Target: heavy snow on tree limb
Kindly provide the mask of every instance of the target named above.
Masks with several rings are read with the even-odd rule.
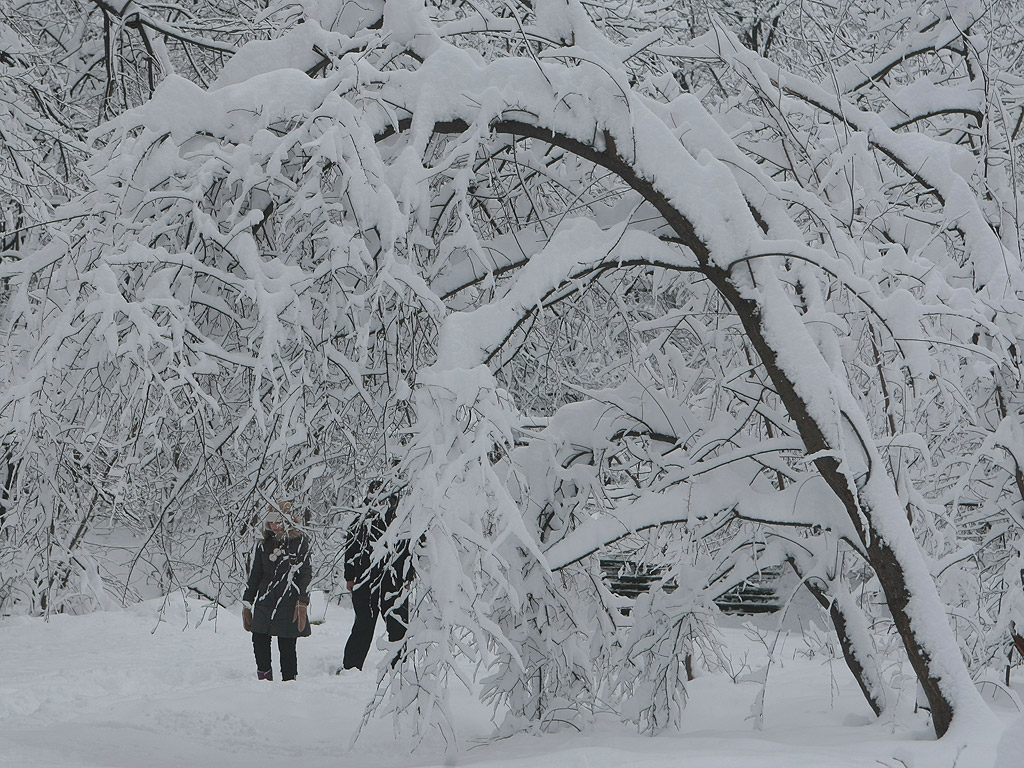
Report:
[[[667,128],[636,99],[626,96],[620,108],[599,119],[566,106],[555,120],[508,119],[504,107],[487,120],[485,128],[546,141],[611,170],[658,210],[737,314],[802,437],[808,455],[845,508],[880,579],[909,656],[931,706],[937,735],[946,733],[959,709],[972,713],[987,711],[965,669],[933,582],[912,535],[895,490],[852,395],[823,359],[810,357],[815,349],[789,299],[779,286],[772,266],[765,262],[738,271],[729,265],[761,238],[761,230],[746,212],[746,202],[713,161],[699,167]],[[443,107],[449,121],[423,125],[416,100],[400,103],[427,134],[480,125],[481,114],[471,105],[460,106],[455,98]],[[446,344],[466,344],[467,331],[443,329],[438,369],[471,366],[479,361],[446,348]],[[532,100],[518,79],[507,84],[517,93],[515,112],[539,114],[549,110],[527,107]],[[699,202],[679,188],[684,179],[688,189],[717,187],[714,206]],[[474,343],[489,350],[504,339],[492,336]],[[437,59],[431,58],[419,72],[428,72]],[[449,122],[462,111],[462,125]],[[742,232],[732,241],[723,231]],[[534,73],[522,72],[519,78],[533,80]],[[796,343],[808,357],[795,354]],[[734,198],[722,188],[728,183]],[[545,91],[558,89],[553,83]]]

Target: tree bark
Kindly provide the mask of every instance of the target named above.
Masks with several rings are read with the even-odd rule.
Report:
[[[798,392],[794,379],[780,365],[774,348],[767,340],[760,307],[742,296],[729,273],[711,268],[709,276],[733,307],[767,370],[787,411],[796,424],[807,451],[818,471],[843,505],[868,555],[868,560],[877,575],[896,628],[900,635],[912,666],[928,701],[936,735],[940,737],[950,728],[958,706],[985,707],[974,688],[961,655],[952,653],[958,646],[944,614],[941,623],[930,621],[928,630],[923,626],[929,618],[909,609],[914,596],[910,583],[916,584],[928,612],[945,610],[919,549],[899,551],[891,538],[909,540],[913,538],[909,523],[901,510],[893,481],[880,466],[874,468],[870,482],[878,484],[883,495],[895,501],[895,509],[877,509],[861,488],[854,490],[836,455],[842,455],[842,449],[829,441],[822,426],[814,418],[807,403]],[[940,633],[941,637],[928,636],[932,632]]]
[[[868,704],[876,716],[880,716],[886,707],[886,694],[877,665],[873,664],[874,657],[873,648],[865,648],[853,625],[863,618],[848,615],[849,606],[829,592],[825,581],[815,578],[806,578],[800,566],[792,557],[788,559],[789,564],[803,581],[805,586],[822,608],[827,611],[834,627],[846,663]]]

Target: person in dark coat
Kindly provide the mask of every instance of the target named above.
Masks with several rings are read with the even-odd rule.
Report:
[[[243,627],[251,633],[259,680],[272,680],[271,637],[277,636],[282,680],[294,680],[297,675],[296,641],[298,637],[305,637],[311,634],[307,613],[309,601],[308,590],[312,574],[309,542],[290,517],[290,504],[281,501],[267,512],[263,540],[257,545],[243,598]]]
[[[370,486],[365,511],[347,530],[344,573],[347,588],[351,591],[355,617],[351,632],[345,647],[342,670],[362,668],[371,645],[378,615],[384,617],[388,639],[392,643],[400,642],[404,638],[408,624],[408,601],[407,586],[413,578],[408,539],[399,539],[392,550],[374,561],[373,548],[394,521],[399,501],[397,493],[385,493],[382,480],[375,480]],[[397,653],[391,663],[396,666],[401,656]]]

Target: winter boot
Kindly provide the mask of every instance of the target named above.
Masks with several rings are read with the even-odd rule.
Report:
[[[263,671],[258,669],[257,674],[259,680],[273,681],[273,671],[271,670]]]

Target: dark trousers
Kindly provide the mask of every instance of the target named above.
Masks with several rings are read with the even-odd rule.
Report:
[[[389,642],[400,642],[405,636],[408,623],[408,603],[405,599],[397,606],[399,586],[392,589],[374,588],[369,585],[359,585],[352,591],[352,600],[355,617],[352,629],[344,651],[343,665],[346,669],[355,668],[361,669],[371,646],[377,619],[380,614],[384,616]],[[392,662],[393,667],[398,661],[400,656],[396,655]]]
[[[294,680],[297,675],[297,669],[296,638],[277,637],[280,662],[281,677],[283,681]],[[271,645],[271,636],[266,634],[252,633],[252,639],[257,669],[266,672],[272,670]]]

